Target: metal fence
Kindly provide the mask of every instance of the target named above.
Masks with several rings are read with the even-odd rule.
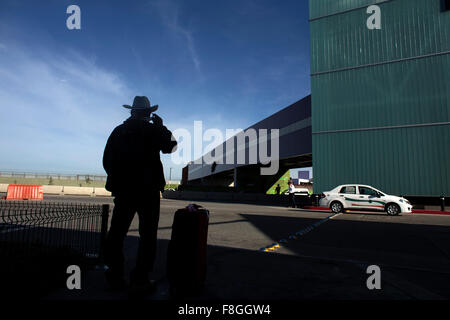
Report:
[[[100,257],[107,230],[109,211],[109,205],[73,204],[51,202],[17,201],[0,201],[0,252],[1,256],[27,255],[36,250],[52,250],[56,248],[72,250],[87,257]]]
[[[15,178],[20,178],[51,179],[66,180],[83,181],[87,180],[96,181],[106,181],[107,175],[83,174],[70,174],[50,173],[46,173],[24,172],[12,171],[0,170],[0,177]]]

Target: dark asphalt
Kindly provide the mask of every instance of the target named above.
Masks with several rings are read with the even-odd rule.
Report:
[[[393,217],[380,213],[349,213],[339,215],[309,230],[310,226],[331,215],[330,213],[305,211],[298,209],[241,204],[198,201],[211,212],[208,239],[208,273],[205,293],[197,299],[273,299],[287,300],[308,299],[450,299],[450,217],[435,215],[405,215]],[[168,299],[168,286],[165,277],[165,264],[167,245],[170,238],[174,212],[190,202],[162,199],[159,232],[158,256],[153,278],[161,280],[158,291],[148,299]],[[110,293],[105,291],[102,271],[89,271],[84,274],[82,290],[78,291],[61,290],[49,295],[47,299],[127,299],[126,293]],[[128,270],[132,268],[136,251],[138,222],[136,217],[130,229],[125,245]],[[368,290],[366,286],[367,275],[366,270],[368,265],[378,265],[381,269],[382,290]],[[49,201],[113,203],[111,198],[67,197],[45,197]],[[306,233],[295,240],[289,240],[285,245],[273,252],[262,252],[257,250],[306,229]]]

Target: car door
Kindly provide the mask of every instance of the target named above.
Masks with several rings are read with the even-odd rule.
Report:
[[[354,201],[353,201],[356,197],[357,190],[355,185],[351,185],[347,186],[343,186],[339,192],[339,196],[338,198],[342,201],[345,208],[351,208],[353,205]]]
[[[358,186],[358,195],[359,203],[354,206],[357,207],[364,209],[379,210],[384,210],[384,202],[380,197],[380,196],[379,192],[371,188],[363,186]]]

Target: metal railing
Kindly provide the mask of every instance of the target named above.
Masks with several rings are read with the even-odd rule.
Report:
[[[97,258],[101,257],[104,240],[106,236],[109,213],[109,205],[77,204],[72,204],[52,202],[16,201],[6,201],[0,200],[0,256],[5,257],[19,255],[35,254],[35,251],[53,250],[57,248],[70,250],[87,257]]]
[[[107,175],[85,174],[72,174],[50,173],[23,172],[15,171],[0,170],[0,177],[13,178],[29,178],[50,179],[67,180],[84,181],[87,179],[93,181],[106,181]]]

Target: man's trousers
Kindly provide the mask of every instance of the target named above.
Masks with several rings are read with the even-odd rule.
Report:
[[[152,272],[156,254],[157,240],[157,234],[160,210],[160,191],[150,191],[139,195],[121,194],[115,194],[113,214],[111,221],[111,225],[106,239],[105,254],[105,262],[113,274],[119,277],[124,277],[124,264],[123,243],[136,212],[139,218],[139,233],[140,237],[135,269],[134,272],[145,277],[146,277],[151,270]]]

